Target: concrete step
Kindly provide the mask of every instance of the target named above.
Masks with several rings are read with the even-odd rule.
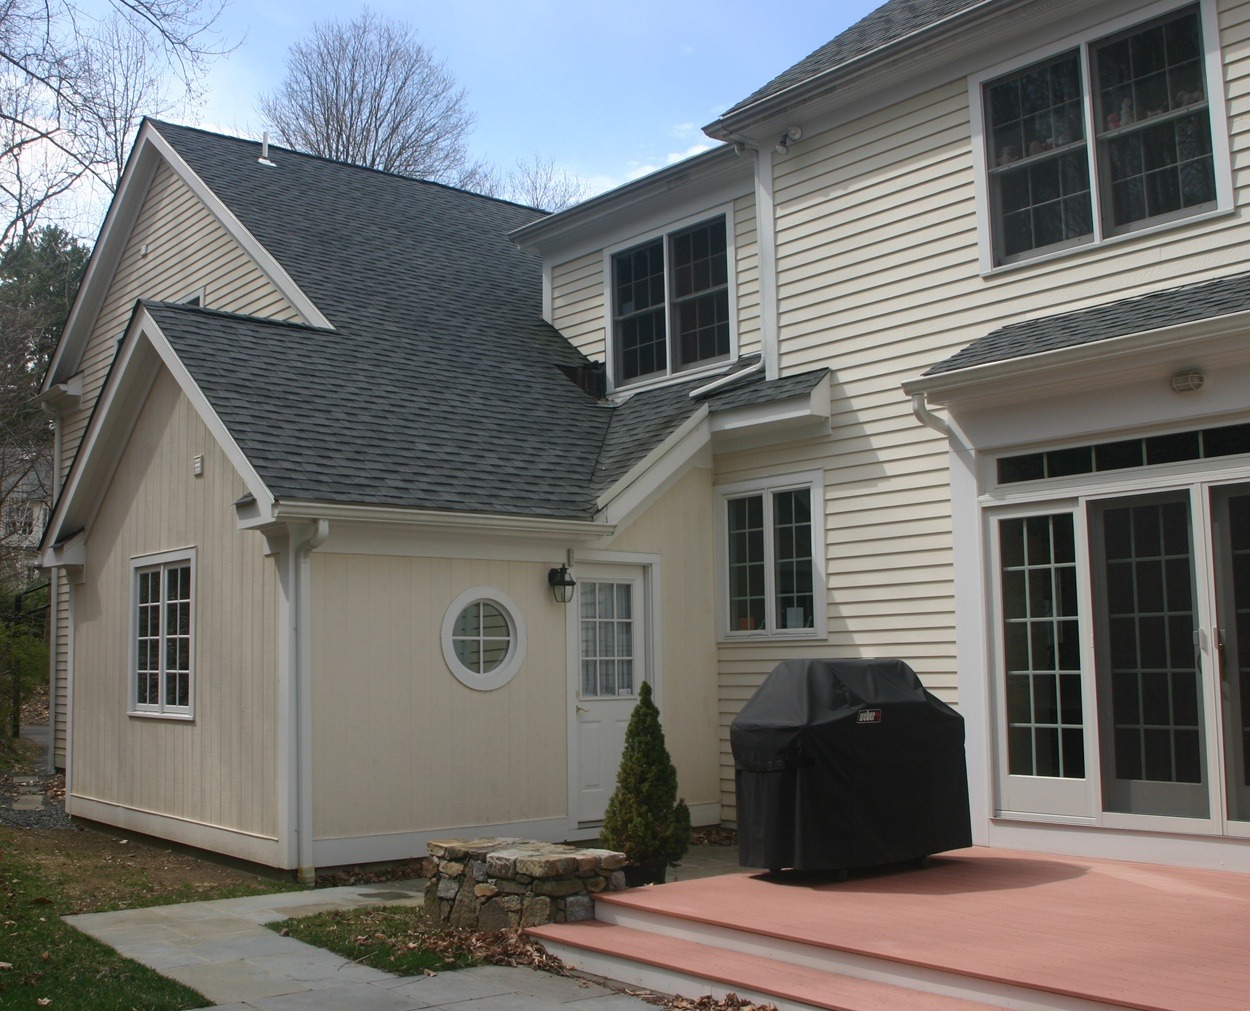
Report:
[[[756,1002],[771,1001],[784,1011],[981,1011],[987,1008],[1004,1006],[929,992],[851,976],[648,931],[596,921],[546,925],[528,930],[558,957],[584,971],[658,991],[693,996],[709,993],[719,998],[730,992]]]

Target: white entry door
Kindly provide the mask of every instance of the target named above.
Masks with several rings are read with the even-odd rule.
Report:
[[[637,690],[647,677],[648,646],[645,613],[643,569],[635,566],[581,566],[577,588],[578,637],[579,645],[578,672],[574,703],[576,710],[576,740],[574,749],[577,822],[584,827],[601,822],[613,790],[623,750],[625,729],[637,699]]]

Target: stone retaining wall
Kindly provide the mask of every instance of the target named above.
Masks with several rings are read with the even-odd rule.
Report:
[[[623,853],[598,849],[579,849],[575,847],[514,838],[487,838],[470,840],[440,840],[426,844],[436,864],[425,893],[426,916],[454,927],[485,931],[555,922],[570,922],[593,918],[593,894],[625,888],[622,868],[627,861]]]

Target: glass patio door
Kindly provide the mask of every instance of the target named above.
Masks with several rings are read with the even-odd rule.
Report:
[[[1244,486],[1216,489],[1212,494],[1212,534],[1217,585],[1217,625],[1214,636],[1219,668],[1226,793],[1229,821],[1250,821],[1250,623],[1250,488]]]
[[[1196,578],[1194,521],[1187,491],[1099,503],[1092,511],[1099,737],[1104,809],[1110,812],[1210,819],[1210,770],[1202,677],[1208,677],[1198,646],[1202,623]]]

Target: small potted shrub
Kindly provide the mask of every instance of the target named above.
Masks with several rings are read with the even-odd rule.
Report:
[[[689,811],[684,801],[678,799],[676,771],[666,747],[658,710],[653,701],[650,683],[644,682],[640,688],[639,699],[626,729],[624,749],[615,790],[608,804],[600,837],[602,846],[625,854],[631,865],[625,868],[627,884],[664,883],[667,865],[679,860],[687,852],[691,828]]]

